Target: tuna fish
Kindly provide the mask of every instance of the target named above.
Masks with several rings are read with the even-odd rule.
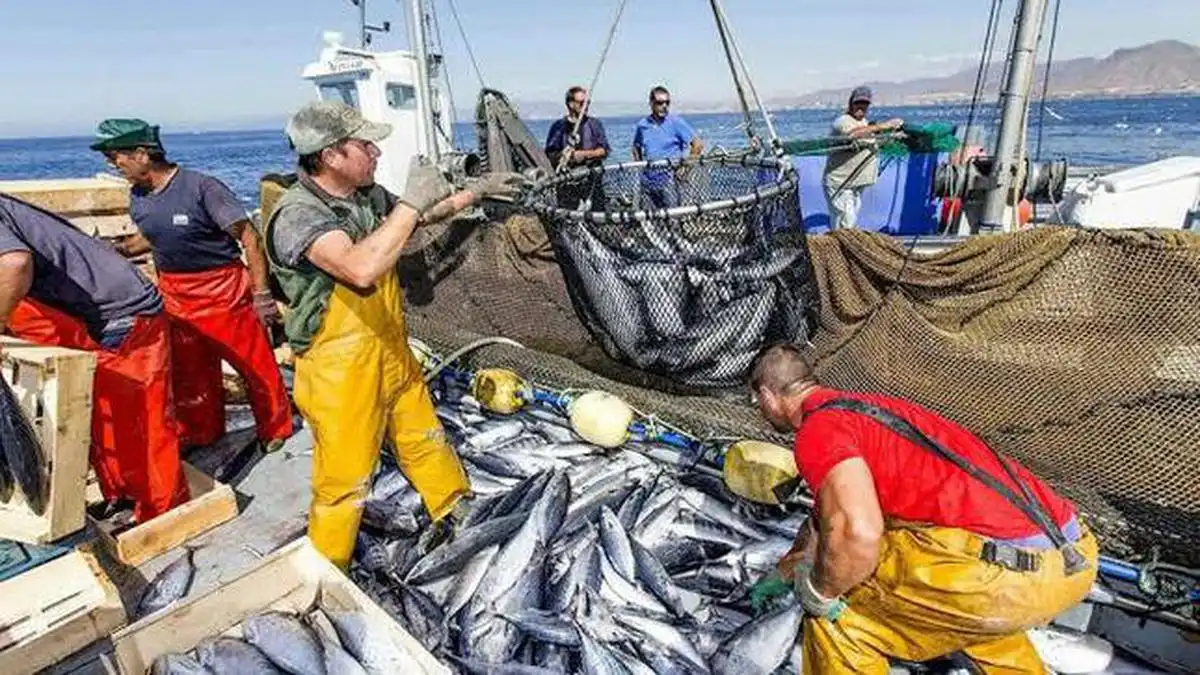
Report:
[[[30,509],[38,515],[44,514],[48,485],[48,477],[39,440],[14,394],[6,382],[0,380],[0,455],[4,456],[4,463],[12,480],[8,482],[20,488]],[[11,497],[11,484],[6,491],[1,485],[0,492],[7,491]]]
[[[326,675],[323,653],[317,637],[310,627],[306,625],[296,616],[277,612],[271,612],[248,617],[243,623],[244,640],[259,649],[277,666],[291,675]]]
[[[213,675],[213,671],[200,664],[196,659],[191,656],[173,653],[158,656],[153,662],[150,671],[150,675]]]
[[[241,675],[276,675],[284,673],[273,664],[260,650],[241,640],[227,637],[221,637],[201,642],[196,648],[200,663],[215,673],[237,673]]]
[[[162,570],[145,588],[138,603],[137,616],[144,616],[160,610],[182,598],[188,593],[195,573],[195,567],[193,561],[195,549],[187,546],[182,556]]]

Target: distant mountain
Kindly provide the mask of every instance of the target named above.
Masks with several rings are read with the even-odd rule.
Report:
[[[1056,62],[1051,69],[1050,98],[1117,97],[1167,93],[1200,94],[1200,47],[1179,41],[1167,40],[1115,51],[1105,58],[1080,58]],[[970,101],[975,84],[977,68],[969,68],[949,76],[917,79],[900,82],[868,82],[874,91],[876,103],[886,105],[918,105]],[[850,90],[857,82],[845,87],[823,90],[797,96],[785,96],[768,99],[767,104],[773,109],[843,106]],[[993,100],[1001,82],[1005,64],[991,63],[985,89]],[[1037,69],[1034,96],[1038,96],[1045,69],[1044,65]]]

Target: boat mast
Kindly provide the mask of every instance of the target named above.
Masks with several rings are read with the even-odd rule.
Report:
[[[424,0],[411,0],[409,6],[410,16],[408,21],[411,47],[416,61],[416,81],[418,92],[418,108],[422,121],[423,133],[427,149],[427,156],[435,163],[440,162],[441,156],[436,133],[433,111],[435,103],[429,70],[430,60],[425,32],[425,21]]]
[[[1003,231],[1005,210],[1017,179],[1024,153],[1021,148],[1027,117],[1029,94],[1033,80],[1036,53],[1048,4],[1047,0],[1021,0],[1016,19],[1016,34],[1013,41],[1007,80],[1002,95],[1003,106],[996,149],[993,155],[995,163],[991,172],[991,183],[986,193],[980,228],[985,231]]]

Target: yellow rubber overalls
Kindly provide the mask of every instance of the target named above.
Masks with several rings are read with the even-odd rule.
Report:
[[[296,359],[294,400],[314,433],[313,491],[308,534],[318,551],[345,570],[352,555],[366,495],[386,433],[395,451],[400,467],[423,500],[433,521],[442,519],[469,490],[469,481],[437,418],[420,366],[408,346],[402,288],[394,270],[381,279],[370,293],[359,293],[342,284],[336,284],[319,330],[308,349]]]
[[[1020,572],[980,560],[984,539],[962,529],[937,527],[897,527],[885,531],[879,563],[874,575],[846,595],[848,606],[835,623],[823,618],[806,617],[803,623],[803,670],[806,675],[821,673],[888,673],[888,654],[918,663],[962,650],[987,674],[1048,673],[1025,631],[1046,622],[1085,599],[1097,573],[1098,549],[1094,536],[1084,528],[1075,548],[1090,564],[1089,570],[1069,576],[1065,575],[1062,554],[1056,550],[1042,551],[1042,565],[1037,572]]]

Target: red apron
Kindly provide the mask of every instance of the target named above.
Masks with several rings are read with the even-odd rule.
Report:
[[[97,353],[97,363],[93,387],[91,458],[104,497],[110,501],[125,497],[135,501],[135,520],[144,522],[188,501],[188,488],[181,469],[178,433],[171,397],[170,378],[169,325],[165,315],[139,317],[117,351],[106,350],[89,335],[83,322],[56,309],[27,298],[16,305],[7,326],[14,336],[39,344],[54,345]]]
[[[174,394],[182,441],[185,445],[206,446],[218,441],[225,433],[225,409],[221,360],[227,361],[244,378],[256,422],[258,438],[263,441],[288,438],[293,432],[291,404],[266,331],[254,310],[249,275],[245,267],[238,262],[207,270],[182,273],[158,272],[158,284],[171,320]]]

